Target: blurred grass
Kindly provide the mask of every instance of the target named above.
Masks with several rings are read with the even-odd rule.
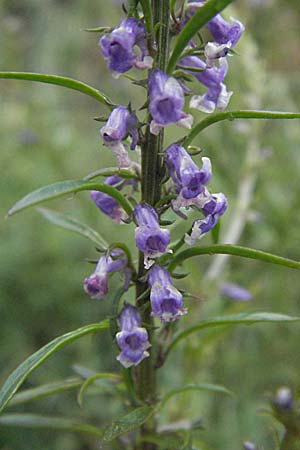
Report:
[[[266,401],[266,394],[282,384],[289,385],[299,391],[299,325],[241,327],[225,333],[196,335],[179,347],[161,371],[160,385],[164,391],[181,383],[214,382],[223,385],[237,393],[237,401],[204,394],[182,396],[169,404],[169,414],[165,411],[162,421],[177,420],[187,417],[203,417],[208,430],[199,432],[199,443],[204,440],[211,450],[238,450],[246,438],[257,441],[267,450],[275,448],[272,433],[273,423],[259,414],[259,409]],[[51,225],[35,212],[29,210],[7,221],[0,220],[1,256],[0,260],[1,374],[2,380],[28,355],[57,335],[104,317],[109,311],[108,302],[91,302],[82,291],[82,279],[91,272],[91,266],[83,261],[85,257],[95,257],[96,253],[90,243]],[[40,186],[64,179],[79,178],[98,168],[113,165],[115,161],[99,139],[99,124],[92,118],[107,112],[101,106],[80,94],[54,87],[25,82],[0,80],[1,197],[0,214],[2,218],[13,203],[28,192]],[[231,122],[213,126],[196,141],[212,159],[214,172],[211,190],[226,192],[230,201],[230,208],[222,223],[223,228],[230,227],[230,216],[235,205],[237,189],[244,173],[242,169],[248,144],[253,138],[265,156],[257,165],[255,194],[241,243],[299,260],[300,192],[299,122]],[[0,3],[0,70],[40,71],[78,78],[104,90],[117,102],[126,104],[130,99],[137,108],[143,100],[143,89],[131,87],[128,80],[110,77],[97,45],[97,35],[82,32],[82,28],[118,23],[121,12],[119,2],[81,2],[77,0],[5,0]],[[238,2],[234,15],[247,24],[247,31],[238,47],[239,56],[231,58],[227,85],[235,92],[229,108],[250,108],[257,104],[266,109],[300,111],[299,9],[297,0],[286,2],[278,0]],[[253,310],[266,310],[299,315],[299,272],[257,262],[230,259],[218,280],[209,283],[203,276],[211,262],[211,257],[201,257],[186,264],[194,275],[179,283],[198,297],[185,302],[193,313],[182,319],[180,326],[184,327],[208,315]],[[82,340],[55,356],[30,377],[25,385],[32,386],[71,375],[71,365],[77,363],[99,370],[118,370],[109,335]],[[22,450],[43,448],[46,441],[48,450],[78,450],[99,448],[95,440],[60,432],[3,429],[0,436],[0,448]],[[106,395],[87,400],[80,411],[73,393],[42,400],[23,409],[27,411],[95,418],[96,423],[103,424],[120,411],[120,404]],[[98,212],[85,192],[70,199],[57,200],[48,207],[68,213],[98,229],[109,242],[122,237],[133,247],[132,226],[120,228]],[[218,294],[218,284],[221,279],[237,282],[251,289],[256,296],[250,305],[231,304]],[[169,127],[167,140],[179,137],[183,131]]]

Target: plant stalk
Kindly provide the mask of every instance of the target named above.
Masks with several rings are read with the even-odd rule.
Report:
[[[141,296],[148,288],[147,282],[143,281],[138,281],[136,287],[136,296],[143,299],[137,301],[139,307],[143,306],[141,313],[143,325],[148,329],[151,346],[150,357],[145,359],[135,370],[135,378],[137,395],[141,402],[152,405],[156,404],[156,386],[155,365],[156,353],[155,336],[153,330],[153,321],[150,314],[150,301],[149,296]],[[142,201],[150,205],[154,206],[160,198],[161,192],[162,168],[162,161],[161,154],[163,150],[163,130],[156,136],[150,133],[150,126],[151,116],[149,112],[148,117],[149,120],[145,135],[146,137],[144,145],[142,147],[142,177],[141,181]],[[152,0],[151,5],[153,13],[153,22],[154,28],[157,24],[157,34],[155,37],[157,53],[154,67],[166,72],[169,52],[169,21],[170,17],[169,0]],[[141,428],[141,439],[144,435],[155,432],[155,424],[154,420],[150,420]],[[144,261],[143,254],[140,252],[138,275],[139,279],[145,275]],[[155,450],[158,446],[148,443],[143,443],[143,450]]]

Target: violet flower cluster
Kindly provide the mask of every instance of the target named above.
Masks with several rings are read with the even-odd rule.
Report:
[[[219,13],[205,25],[214,39],[204,47],[191,40],[178,64],[176,73],[168,74],[155,67],[148,76],[148,101],[150,117],[140,122],[137,116],[130,106],[119,105],[112,109],[107,121],[100,131],[104,145],[111,150],[117,160],[118,169],[125,169],[135,172],[135,177],[127,179],[122,178],[121,171],[105,179],[104,184],[111,186],[120,191],[129,187],[132,195],[137,192],[141,171],[141,165],[130,158],[133,150],[137,150],[146,138],[147,134],[142,128],[146,125],[152,135],[157,135],[166,127],[172,124],[189,129],[193,123],[193,116],[185,111],[185,98],[192,93],[186,84],[193,76],[207,90],[201,95],[192,95],[189,106],[211,114],[216,108],[225,109],[232,94],[227,88],[224,82],[228,69],[227,55],[238,41],[244,30],[243,24],[234,19],[228,23]],[[144,255],[145,281],[149,284],[151,315],[163,323],[176,321],[188,311],[183,304],[183,294],[173,286],[171,273],[167,269],[168,258],[163,255],[173,252],[169,249],[170,239],[170,231],[162,226],[160,216],[165,210],[156,208],[144,202],[135,205],[132,217],[128,216],[116,199],[105,193],[97,191],[91,191],[91,198],[100,211],[119,224],[131,221],[135,222],[135,237],[136,247]],[[172,195],[167,207],[171,207],[176,214],[185,219],[183,210],[195,209],[199,210],[199,217],[194,222],[189,234],[185,234],[185,243],[191,246],[214,227],[227,208],[227,199],[223,193],[211,193],[207,187],[212,177],[211,160],[207,157],[202,157],[201,168],[196,164],[186,149],[178,143],[173,143],[164,151],[163,162],[170,181],[164,188],[164,195]],[[99,42],[103,55],[112,74],[118,76],[134,68],[140,70],[151,69],[153,64],[153,47],[148,47],[147,34],[142,20],[131,17],[121,21],[120,25],[104,33]],[[138,365],[144,358],[148,357],[150,344],[147,330],[142,325],[142,320],[138,308],[129,304],[124,305],[119,316],[120,331],[115,335],[120,351],[118,359],[125,368]],[[124,291],[128,289],[132,278],[136,282],[136,275],[123,250],[115,248],[99,258],[95,272],[84,280],[84,289],[91,298],[103,300],[109,289],[109,278],[113,272],[121,272],[124,279]],[[180,19],[182,28],[195,13],[203,6],[204,2],[188,2]]]

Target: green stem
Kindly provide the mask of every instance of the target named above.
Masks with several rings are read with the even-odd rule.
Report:
[[[194,138],[203,130],[213,124],[224,120],[228,120],[232,121],[236,119],[300,119],[300,113],[269,111],[243,110],[239,110],[235,111],[222,112],[211,116],[208,116],[197,124],[186,137],[183,142],[184,146],[190,145]]]
[[[145,281],[137,282],[136,293],[138,306],[144,306],[142,309],[142,317],[143,325],[148,328],[150,341],[152,345],[150,357],[145,359],[137,368],[135,372],[136,387],[137,395],[142,402],[148,404],[156,404],[156,381],[154,364],[156,350],[155,339],[153,331],[153,323],[150,313],[150,307],[145,307],[145,303],[149,305],[149,295],[143,295],[149,287]],[[161,187],[162,173],[161,175],[162,161],[161,155],[163,148],[163,132],[161,131],[158,136],[151,134],[149,124],[146,131],[146,139],[142,149],[142,178],[141,182],[142,196],[142,201],[154,206],[160,198],[161,194]],[[152,0],[151,5],[153,13],[153,26],[160,24],[156,38],[157,54],[155,63],[155,67],[165,71],[167,63],[169,51],[169,20],[170,16],[169,5],[169,0]],[[155,422],[151,418],[141,429],[141,437],[155,431]],[[143,277],[145,274],[143,254],[140,254],[138,274],[139,278]],[[142,450],[154,450],[158,447],[151,443],[144,442]],[[150,124],[151,118],[150,113],[148,117]]]

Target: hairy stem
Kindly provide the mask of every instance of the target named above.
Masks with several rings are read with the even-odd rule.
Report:
[[[149,125],[147,126],[145,143],[142,147],[142,177],[141,181],[142,197],[142,201],[154,206],[160,198],[161,193],[162,163],[161,153],[163,149],[163,132],[160,132],[158,136],[151,135]],[[155,337],[152,331],[153,327],[153,322],[150,314],[149,302],[149,296],[142,295],[148,288],[147,282],[142,281],[138,281],[136,292],[137,298],[143,298],[137,302],[139,306],[143,306],[142,311],[142,317],[143,325],[148,328],[150,339],[152,345],[150,358],[145,359],[136,369],[135,376],[137,395],[143,403],[151,404],[155,404],[156,400],[156,393],[155,370],[154,366],[156,353],[155,348]],[[170,15],[169,6],[169,0],[152,0],[153,22],[154,28],[157,24],[158,31],[155,37],[157,52],[155,63],[155,67],[165,71],[167,63],[169,50],[169,19]],[[141,434],[146,434],[153,432],[155,428],[155,423],[150,421],[142,427]],[[140,254],[138,275],[139,279],[145,275],[143,258],[143,254]],[[155,450],[156,446],[149,443],[143,443],[143,450]],[[148,114],[150,124],[151,118],[150,113]]]

